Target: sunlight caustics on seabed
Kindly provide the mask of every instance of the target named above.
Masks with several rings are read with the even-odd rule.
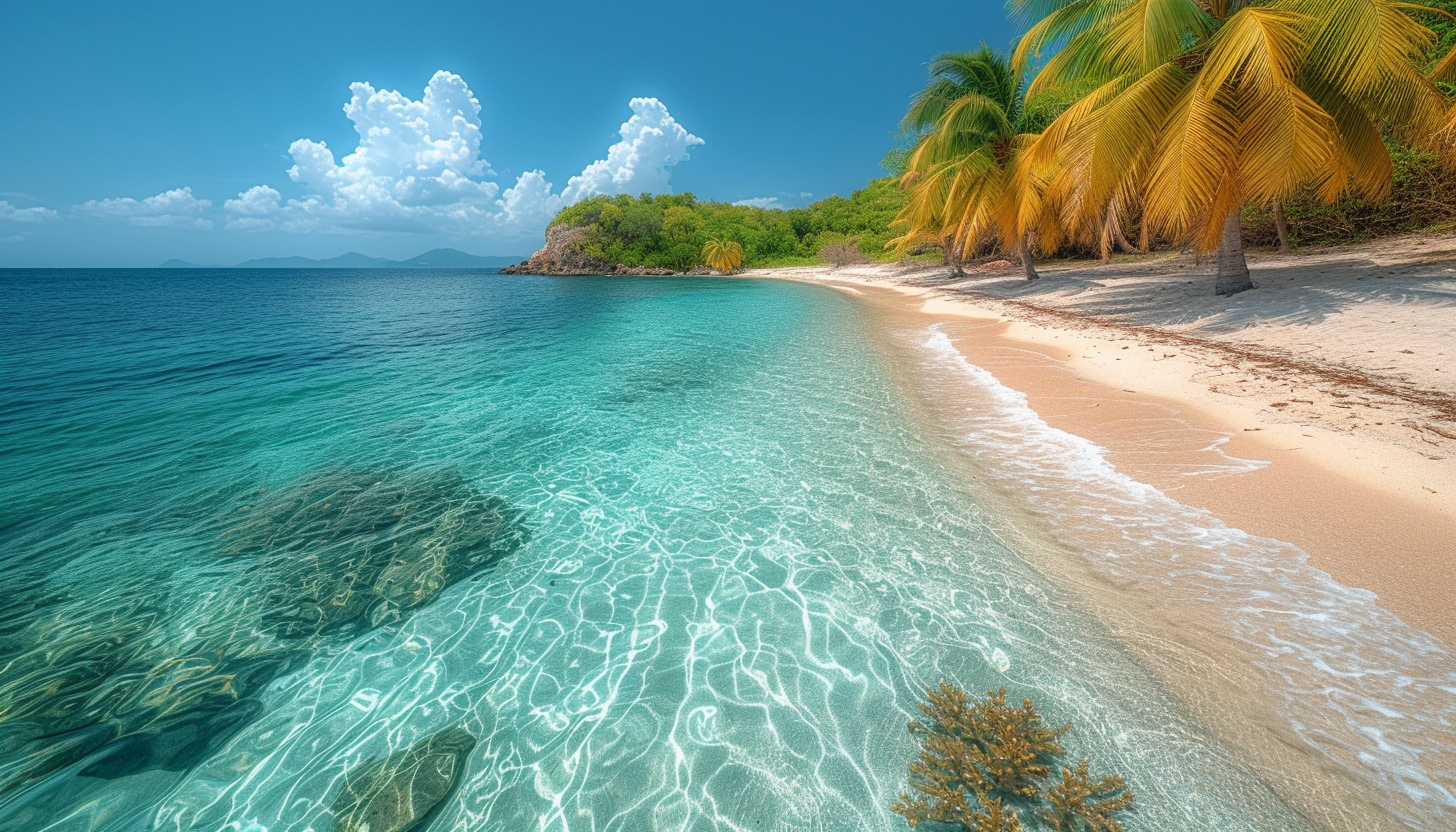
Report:
[[[778,281],[505,278],[467,273],[191,272],[7,273],[0,322],[10,360],[1,367],[0,594],[0,829],[346,830],[398,828],[428,810],[431,830],[886,830],[904,823],[888,811],[915,749],[904,727],[925,687],[942,679],[1036,697],[1052,722],[1074,721],[1069,752],[1126,775],[1140,802],[1131,830],[1310,828],[1234,750],[1198,725],[1100,621],[1021,558],[1018,533],[977,499],[959,459],[920,427],[851,297]],[[1395,749],[1360,725],[1306,727],[1312,710],[1291,695],[1290,715],[1310,741],[1339,743],[1415,828],[1442,828],[1445,797],[1403,798],[1412,784],[1440,782],[1404,757],[1415,740],[1394,731]],[[1026,475],[1029,510],[1055,515],[1058,496],[1035,478],[1066,475],[1023,424],[960,430],[958,442],[984,471]],[[1001,419],[1015,407],[970,370],[961,383]],[[1135,526],[1184,509],[1149,497],[1125,507]],[[362,804],[408,787],[421,801],[364,818]],[[1368,708],[1403,707],[1394,683],[1371,684]],[[952,360],[923,328],[911,344],[929,364]],[[1391,651],[1441,666],[1419,633]],[[1252,627],[1229,634],[1247,641],[1308,631]]]

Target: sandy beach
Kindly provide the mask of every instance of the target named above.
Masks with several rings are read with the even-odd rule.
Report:
[[[750,271],[749,275],[816,282],[853,291],[866,301],[940,323],[967,359],[1023,394],[1048,424],[1099,443],[1117,469],[1246,532],[1293,543],[1339,583],[1375,592],[1380,604],[1409,624],[1456,645],[1456,451],[1456,237],[1427,235],[1366,245],[1250,258],[1259,289],[1229,298],[1214,297],[1209,263],[1178,255],[1149,256],[1128,262],[1044,266],[1041,281],[1025,282],[1018,267],[952,275],[948,269],[884,266]]]

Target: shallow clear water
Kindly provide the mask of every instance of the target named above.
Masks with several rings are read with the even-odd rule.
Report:
[[[817,287],[767,281],[502,277],[464,272],[67,272],[1,274],[0,595],[0,829],[333,829],[347,773],[449,727],[469,733],[460,782],[433,817],[431,830],[889,829],[904,823],[888,811],[915,750],[904,728],[924,688],[942,679],[1036,697],[1053,722],[1073,720],[1070,752],[1127,775],[1140,803],[1129,830],[1307,828],[1239,756],[1184,716],[1183,706],[1065,591],[1028,566],[1012,524],[981,503],[964,462],[924,428],[854,299]],[[1009,429],[957,434],[970,448],[1029,441]],[[924,361],[947,360],[921,331]]]

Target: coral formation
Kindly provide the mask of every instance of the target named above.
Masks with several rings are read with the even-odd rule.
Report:
[[[1059,740],[1071,727],[1047,728],[1029,698],[1020,707],[1007,705],[1005,689],[987,693],[985,698],[974,703],[962,688],[944,682],[927,692],[927,701],[919,705],[928,722],[910,722],[908,731],[922,743],[921,755],[909,768],[911,787],[918,795],[903,794],[891,808],[914,826],[927,821],[956,825],[972,832],[1018,832],[1024,829],[1023,817],[1057,832],[1123,832],[1116,815],[1133,807],[1133,797],[1121,777],[1114,775],[1092,780],[1086,760],[1073,769],[1052,770],[1065,751]]]
[[[150,769],[183,770],[193,766],[258,714],[260,693],[272,680],[302,664],[319,647],[401,619],[438,596],[448,586],[506,556],[527,540],[520,513],[450,472],[397,472],[336,467],[306,476],[292,487],[273,494],[262,493],[221,531],[215,561],[198,565],[183,578],[137,574],[98,591],[78,592],[35,606],[31,621],[7,623],[0,640],[0,758],[18,761],[0,769],[0,796],[79,761],[88,760],[82,776],[113,777]]]

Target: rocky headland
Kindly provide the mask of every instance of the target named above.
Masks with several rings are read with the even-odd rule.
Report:
[[[585,255],[576,244],[584,238],[587,232],[587,228],[564,225],[556,225],[548,229],[545,245],[524,262],[501,269],[502,274],[567,276],[572,275],[638,275],[642,276],[695,275],[714,274],[710,270],[700,268],[685,272],[670,269],[612,263]]]

